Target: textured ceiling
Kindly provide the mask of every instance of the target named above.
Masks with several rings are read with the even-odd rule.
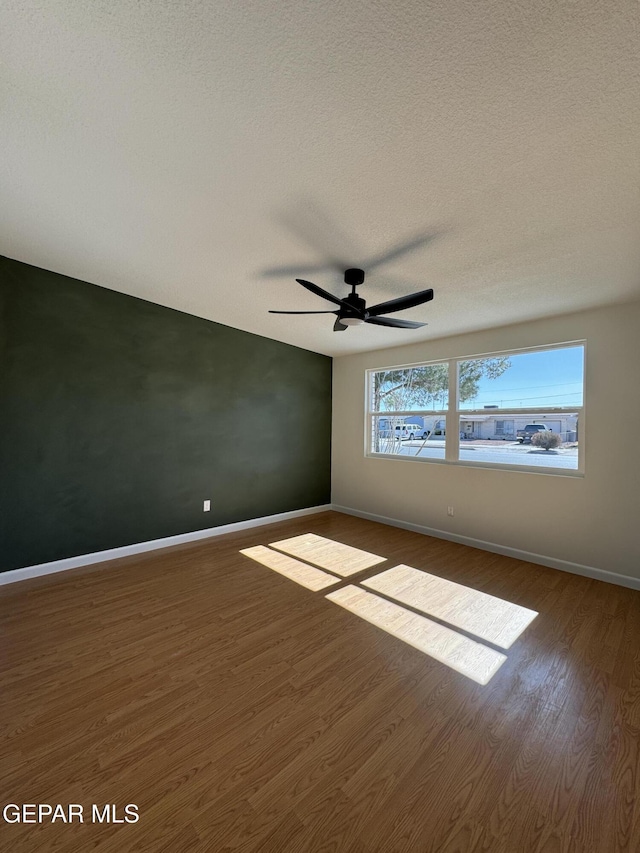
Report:
[[[177,2],[106,0],[5,0],[1,17],[4,95],[0,128],[2,189],[0,253],[206,318],[331,355],[380,348],[640,297],[640,6],[636,0],[341,0],[184,0]],[[370,304],[433,286],[434,302],[394,316],[429,322],[425,329],[410,331],[364,326],[334,334],[331,316],[281,317],[267,314],[269,308],[319,310],[332,307],[294,283],[295,272],[336,258],[357,265],[417,237],[436,234],[436,238],[376,269],[360,290]],[[337,273],[326,270],[306,276],[339,296],[348,291]],[[266,273],[282,266],[294,268],[284,277]]]

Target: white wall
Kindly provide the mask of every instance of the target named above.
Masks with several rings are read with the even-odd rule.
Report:
[[[640,579],[640,302],[634,302],[543,320],[388,349],[335,358],[333,385],[333,505],[389,518],[538,555],[552,561],[561,561]],[[568,477],[392,459],[364,458],[364,397],[365,369],[550,344],[583,339],[587,340],[585,415],[580,431],[585,453],[585,477]],[[447,506],[455,506],[455,517],[447,517]],[[616,436],[616,425],[625,428]]]

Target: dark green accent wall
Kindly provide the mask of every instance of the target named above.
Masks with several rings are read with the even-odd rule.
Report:
[[[330,500],[331,358],[202,319],[5,258],[0,258],[0,565],[1,571],[322,504]],[[211,499],[212,512],[203,513],[203,500]]]

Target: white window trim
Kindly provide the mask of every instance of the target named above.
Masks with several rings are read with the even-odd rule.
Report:
[[[463,467],[480,468],[518,473],[573,477],[584,477],[586,445],[586,340],[576,340],[511,350],[505,350],[404,364],[370,368],[365,371],[365,411],[364,454],[367,458],[392,460],[404,462],[454,465]],[[577,469],[556,468],[551,465],[543,467],[490,462],[461,460],[459,456],[460,446],[458,440],[460,419],[468,416],[488,414],[486,409],[460,409],[458,398],[458,370],[460,362],[476,359],[515,355],[569,348],[576,346],[583,346],[583,402],[581,406],[513,408],[500,408],[491,412],[507,416],[538,415],[560,413],[576,413],[580,427],[580,436],[578,446],[578,465]],[[372,384],[374,374],[387,370],[400,370],[447,363],[449,372],[448,408],[433,410],[424,409],[387,412],[371,410],[369,405],[372,398]],[[445,454],[444,459],[381,453],[371,450],[371,438],[373,417],[431,417],[438,416],[446,422]]]

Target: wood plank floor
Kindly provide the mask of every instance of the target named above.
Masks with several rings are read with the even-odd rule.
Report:
[[[87,817],[93,804],[138,805],[138,824],[0,824],[0,849],[14,853],[84,851],[201,851],[441,853],[616,853],[640,851],[640,593],[336,513],[326,513],[3,587],[0,591],[2,634],[2,803],[82,803]],[[387,561],[337,583],[338,589],[403,563],[540,612],[507,653],[509,657],[486,687],[479,685],[324,599],[327,589],[314,592],[239,554],[240,550],[310,532],[386,557]]]

